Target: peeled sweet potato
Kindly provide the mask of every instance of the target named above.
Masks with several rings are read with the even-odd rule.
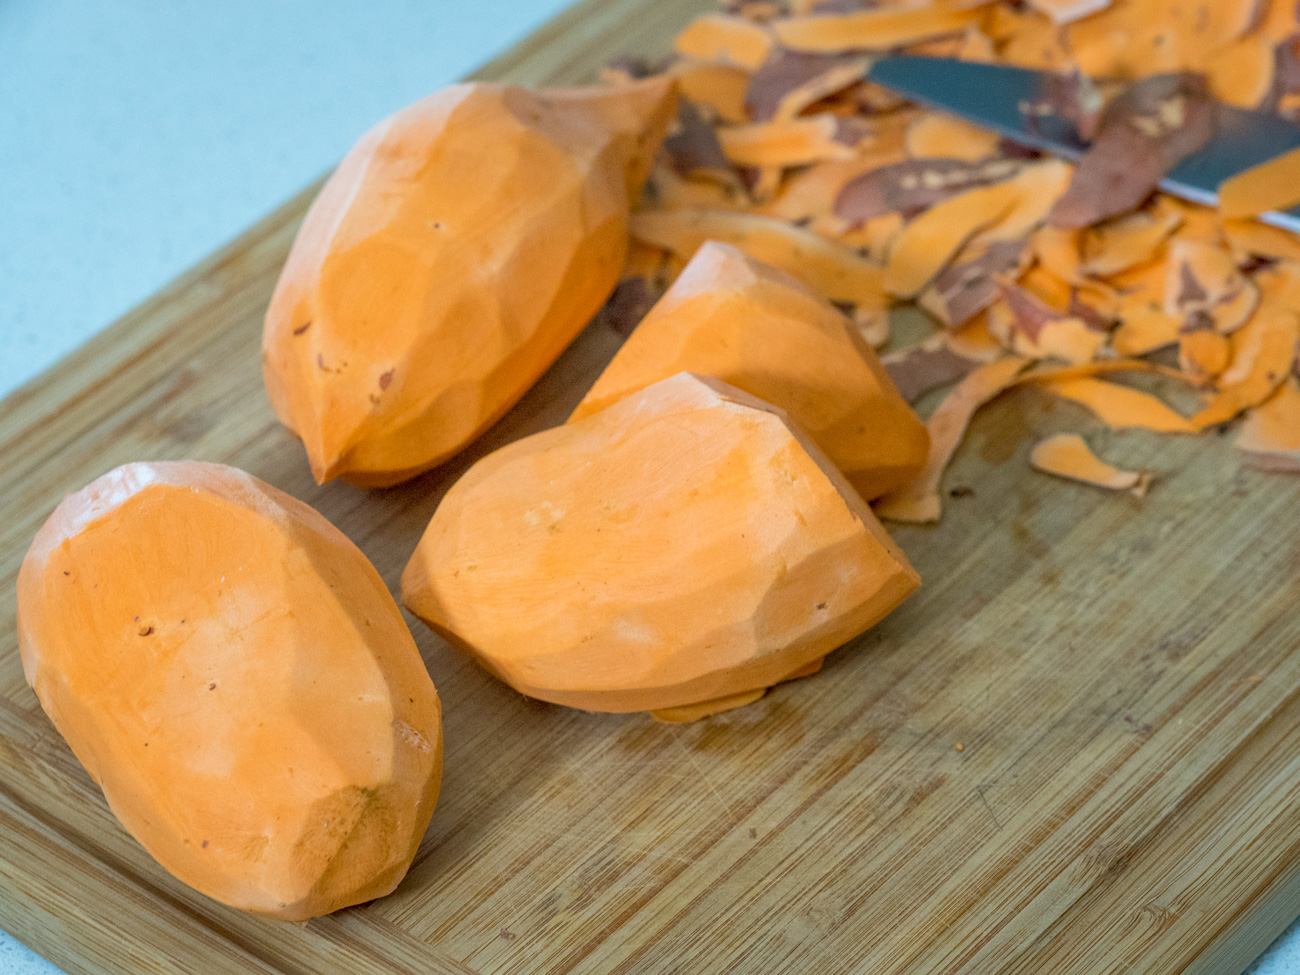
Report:
[[[441,779],[442,741],[439,699],[398,609],[376,570],[348,539],[313,509],[238,470],[211,463],[127,464],[65,499],[36,536],[18,577],[18,636],[24,671],[44,710],[103,792],[115,816],[158,862],[182,881],[225,904],[263,915],[298,921],[390,893],[405,874],[434,809]]]
[[[710,375],[789,412],[867,501],[908,481],[922,469],[929,448],[926,427],[897,392],[875,354],[840,313],[792,277],[724,243],[704,243],[675,282],[630,337],[575,410],[572,420],[584,418],[635,392],[681,371]]]
[[[480,460],[444,497],[402,578],[403,601],[418,616],[521,693],[571,707],[616,712],[673,708],[740,695],[790,677],[885,616],[915,590],[920,580],[862,500],[812,442],[777,409],[714,379],[682,373],[640,391],[589,417],[515,442]]]
[[[300,229],[267,313],[263,342],[264,378],[277,415],[303,440],[317,481],[340,477],[371,487],[397,483],[445,460],[466,446],[519,399],[600,308],[618,280],[626,249],[629,205],[645,178],[676,107],[671,79],[654,78],[615,88],[542,91],[479,83],[452,85],[393,115],[364,135],[324,186]]]

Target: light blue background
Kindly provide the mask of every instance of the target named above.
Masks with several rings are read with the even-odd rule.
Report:
[[[475,67],[560,10],[567,0],[222,0],[218,2],[135,0],[0,0],[0,395],[30,378],[327,170],[371,123]],[[0,974],[49,975],[58,971],[0,931]],[[1294,928],[1252,970],[1260,975],[1300,975],[1300,936]]]

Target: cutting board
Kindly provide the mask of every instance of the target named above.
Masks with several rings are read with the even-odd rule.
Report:
[[[1036,436],[1088,424],[1082,411],[1021,389],[979,415],[945,483],[947,514],[939,526],[899,528],[895,535],[925,579],[920,593],[873,631],[832,655],[821,675],[779,687],[756,704],[690,726],[666,726],[643,715],[589,715],[520,697],[409,620],[445,705],[446,769],[440,803],[408,877],[391,897],[298,926],[262,920],[223,908],[173,881],[118,825],[23,683],[14,630],[14,578],[29,539],[63,495],[126,460],[193,457],[235,464],[316,506],[363,548],[392,588],[441,495],[477,456],[563,419],[620,343],[613,331],[594,323],[513,411],[463,457],[403,487],[381,492],[312,484],[301,448],[275,421],[260,385],[259,336],[262,313],[314,186],[0,406],[0,925],[71,973],[698,973],[1229,973],[1243,969],[1300,910],[1300,482],[1241,469],[1226,438],[1109,437],[1107,454],[1161,473],[1146,500],[1104,493],[1030,473],[1025,452]],[[581,82],[615,53],[661,51],[702,0],[589,0],[484,70],[482,76],[532,84]]]

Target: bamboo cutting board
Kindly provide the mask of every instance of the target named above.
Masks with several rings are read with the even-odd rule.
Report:
[[[822,675],[779,687],[757,704],[689,726],[660,726],[645,716],[591,715],[523,699],[411,623],[445,706],[447,755],[442,800],[409,876],[392,897],[296,927],[224,910],[172,880],[127,836],[39,709],[22,676],[13,625],[15,573],[32,534],[63,495],[126,460],[191,457],[236,464],[315,505],[364,548],[392,587],[444,489],[484,451],[563,419],[619,343],[614,333],[594,324],[513,412],[465,457],[405,487],[380,493],[312,484],[301,449],[275,422],[260,386],[260,319],[311,189],[0,406],[0,925],[70,972],[357,973],[779,972],[948,973],[1239,972],[1300,910],[1300,479],[1242,471],[1225,439],[1112,438],[1107,453],[1164,473],[1145,502],[1028,474],[1024,456],[1034,436],[1081,425],[1083,413],[1018,390],[979,416],[950,476],[943,524],[895,532],[924,579],[922,591],[878,628],[830,658]],[[660,50],[703,0],[590,0],[482,72],[528,84],[582,82],[615,53]]]

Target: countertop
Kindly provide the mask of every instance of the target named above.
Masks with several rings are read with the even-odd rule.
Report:
[[[96,5],[72,0],[7,0],[0,10],[0,167],[0,351],[0,396],[22,384],[327,170],[372,122],[476,67],[563,8],[567,0],[478,0],[468,3],[379,0],[365,4],[326,0],[228,0],[220,4],[166,4],[156,0]],[[1300,922],[1296,923],[1249,970],[1258,975],[1300,975]],[[0,974],[49,975],[59,971],[0,931]]]

